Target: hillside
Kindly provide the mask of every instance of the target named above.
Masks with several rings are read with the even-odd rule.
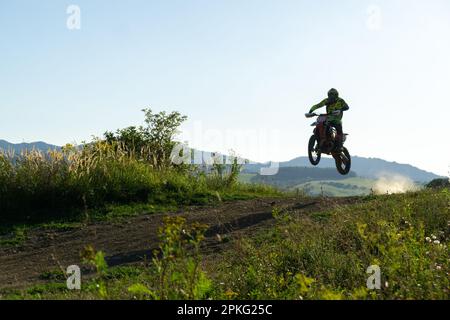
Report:
[[[241,182],[250,183],[262,183],[277,187],[287,191],[300,192],[310,196],[345,197],[369,195],[373,193],[393,193],[392,186],[387,185],[381,189],[381,180],[370,179],[356,176],[353,171],[347,176],[343,176],[339,174],[332,168],[311,168],[287,167],[281,168],[279,174],[272,176],[262,176],[255,174],[248,173],[242,174],[239,178]],[[419,185],[411,183],[410,185],[404,185],[402,190],[396,190],[404,193],[409,188],[413,189],[422,187]],[[390,184],[397,184],[401,182],[393,180]]]
[[[368,195],[372,193],[373,186],[376,182],[375,180],[364,178],[356,177],[339,180],[329,180],[313,181],[302,183],[291,188],[293,190],[297,189],[302,191],[308,195],[313,196],[319,196],[340,197],[357,196]]]
[[[249,181],[253,183],[262,183],[271,185],[286,189],[290,188],[303,183],[312,181],[329,180],[342,180],[346,178],[351,178],[356,177],[356,173],[351,172],[346,176],[341,175],[333,168],[318,168],[296,167],[281,167],[276,175],[264,176],[255,174]]]

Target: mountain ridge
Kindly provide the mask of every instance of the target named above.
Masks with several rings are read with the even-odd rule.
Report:
[[[4,151],[8,151],[12,150],[16,152],[19,152],[23,150],[31,150],[35,149],[37,150],[46,151],[50,149],[59,149],[62,147],[54,145],[41,141],[37,141],[28,143],[27,142],[17,143],[17,144],[9,142],[5,140],[0,139],[0,149],[3,149]]]

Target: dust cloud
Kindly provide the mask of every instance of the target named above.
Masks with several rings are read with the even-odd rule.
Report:
[[[373,192],[376,194],[389,194],[404,193],[410,191],[415,191],[420,188],[409,178],[404,176],[398,175],[384,175],[379,177],[376,181],[373,186]]]

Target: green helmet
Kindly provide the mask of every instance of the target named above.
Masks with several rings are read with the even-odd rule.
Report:
[[[339,96],[339,92],[335,89],[333,88],[328,91],[328,98],[333,101],[336,101],[337,100]]]

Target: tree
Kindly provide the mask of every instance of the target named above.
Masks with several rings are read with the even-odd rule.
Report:
[[[449,188],[450,186],[450,182],[448,178],[439,178],[433,180],[426,185],[427,188],[439,189],[440,188]]]
[[[168,114],[164,111],[154,114],[150,108],[141,110],[145,113],[145,119],[146,127],[141,127],[145,141],[147,142],[150,149],[153,164],[157,167],[166,167],[170,166],[170,155],[176,143],[173,139],[178,132],[179,127],[183,122],[187,120],[187,116],[182,115],[178,112],[175,111]]]
[[[104,135],[107,142],[111,144],[114,142],[120,142],[124,148],[125,147],[128,152],[140,153],[140,151],[146,146],[146,142],[140,128],[136,128],[135,126],[131,126],[124,129],[118,129],[115,134],[111,132],[106,132]]]
[[[133,126],[123,129],[118,129],[115,133],[107,132],[103,135],[108,143],[118,142],[123,145],[128,152],[135,155],[140,158],[151,162],[153,166],[159,169],[169,167],[171,164],[170,157],[172,150],[176,144],[174,138],[178,131],[179,126],[188,118],[176,111],[169,113],[163,112],[155,113],[149,108],[141,110],[145,113],[145,126],[141,126],[137,127]]]

